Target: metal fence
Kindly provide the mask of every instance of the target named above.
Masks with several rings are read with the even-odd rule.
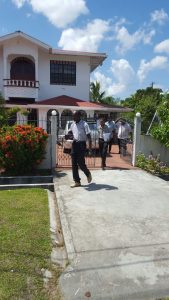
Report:
[[[57,154],[56,152],[57,160],[57,167],[60,168],[70,168],[71,166],[71,151],[72,141],[70,140],[67,141],[65,138],[65,134],[67,134],[71,124],[72,120],[72,119],[67,120],[69,119],[66,118],[64,123],[66,123],[64,131],[59,121],[60,126],[57,127],[57,143],[56,148]],[[101,165],[101,160],[99,150],[99,139],[97,127],[97,121],[93,118],[87,118],[86,120],[89,126],[91,131],[92,143],[92,152],[93,153],[89,154],[88,147],[88,141],[87,144],[86,154],[85,158],[87,166],[93,168],[99,168]],[[118,152],[119,152],[118,143],[117,137],[114,137],[112,144],[113,153],[108,153],[107,155],[107,159],[110,165],[114,166],[113,165],[115,158],[116,153],[121,159],[123,161],[126,163],[131,164],[132,158],[132,142],[127,143],[127,147],[126,151],[125,156],[120,155]]]

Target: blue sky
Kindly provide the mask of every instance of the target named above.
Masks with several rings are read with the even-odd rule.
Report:
[[[169,0],[163,0],[89,0],[0,0],[0,36],[19,30],[24,32],[50,45],[54,48],[94,52],[102,52],[106,53],[108,57],[101,67],[91,74],[91,80],[100,82],[102,90],[106,91],[107,95],[123,99],[134,93],[138,89],[145,88],[153,83],[153,86],[161,88],[165,93],[169,88]]]

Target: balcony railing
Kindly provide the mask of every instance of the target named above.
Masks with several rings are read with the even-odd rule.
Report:
[[[33,88],[39,88],[39,81],[25,80],[8,79],[4,79],[4,86],[11,87],[18,87]]]

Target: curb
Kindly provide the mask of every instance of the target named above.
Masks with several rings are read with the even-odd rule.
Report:
[[[72,235],[70,228],[65,210],[62,193],[60,188],[59,181],[62,180],[58,177],[56,177],[53,179],[54,183],[54,191],[56,196],[56,200],[58,205],[59,212],[61,223],[64,240],[68,258],[71,262],[72,261],[75,259],[76,255],[75,247],[74,247]]]
[[[48,197],[48,201],[50,225],[50,231],[52,243],[52,247],[51,258],[52,263],[56,263],[65,268],[65,267],[67,263],[67,254],[65,250],[65,247],[62,233],[61,231],[59,219],[57,217],[57,206],[56,202],[55,193],[48,190],[47,191]]]
[[[0,190],[14,189],[19,188],[38,188],[36,187],[48,189],[53,189],[53,176],[49,175],[51,176],[10,176],[6,177],[4,176],[0,176]]]
[[[53,189],[54,184],[52,183],[36,183],[34,184],[10,184],[0,185],[0,190],[16,189],[17,187],[17,189],[20,188],[40,188],[49,189]]]

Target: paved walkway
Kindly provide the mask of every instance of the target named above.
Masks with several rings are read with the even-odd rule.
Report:
[[[65,300],[84,299],[106,300],[123,299],[150,299],[155,300],[167,295],[169,296],[169,183],[162,180],[140,170],[92,170],[93,181],[89,186],[86,182],[86,178],[82,175],[82,187],[71,189],[69,186],[72,181],[71,171],[60,171],[60,177],[55,178],[55,190],[58,202],[63,230],[64,236],[70,264],[62,275],[60,281],[61,286]]]

